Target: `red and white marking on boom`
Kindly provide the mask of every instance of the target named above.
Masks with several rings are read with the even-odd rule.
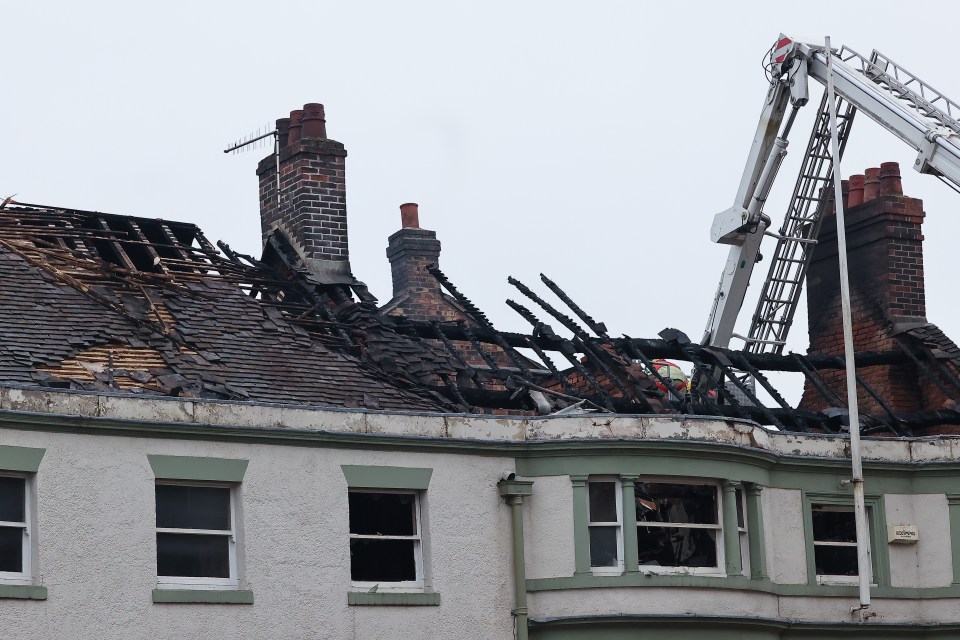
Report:
[[[779,38],[771,55],[771,57],[774,63],[778,64],[783,62],[793,43],[794,42],[783,34],[780,34]]]

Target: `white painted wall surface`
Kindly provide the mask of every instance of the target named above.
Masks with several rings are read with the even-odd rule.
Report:
[[[780,584],[803,584],[807,583],[806,550],[804,537],[802,492],[798,490],[764,488],[761,494],[761,507],[765,524],[764,531],[768,575],[773,582]]]
[[[544,476],[534,478],[533,495],[524,501],[524,530],[526,542],[525,554],[527,579],[573,576],[575,565],[572,482],[568,476]]]
[[[76,435],[2,430],[0,444],[47,448],[37,477],[39,572],[50,594],[47,601],[0,600],[2,638],[86,640],[178,638],[261,639],[335,638],[339,639],[420,638],[506,639],[512,637],[511,551],[509,509],[498,495],[496,483],[504,470],[513,470],[513,459],[440,454],[383,452]],[[244,569],[241,585],[254,590],[255,605],[152,604],[151,591],[156,585],[154,478],[146,454],[186,455],[249,459],[249,466],[241,489]],[[440,606],[402,607],[349,607],[346,602],[349,588],[348,500],[341,464],[429,467],[434,470],[427,496],[431,581],[443,600]]]
[[[913,524],[919,527],[918,541],[914,544],[888,544],[891,586],[914,587],[940,587],[949,586],[953,580],[952,553],[950,546],[949,516],[947,500],[945,494],[885,494],[884,499],[887,524]],[[886,543],[888,533],[884,530],[880,537]]]

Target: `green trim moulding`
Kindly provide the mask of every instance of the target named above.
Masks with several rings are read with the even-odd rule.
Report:
[[[189,480],[227,482],[237,483],[242,482],[248,464],[248,460],[201,457],[157,455],[148,453],[149,463],[157,479],[172,480]]]
[[[396,489],[427,490],[432,474],[432,469],[383,466],[340,465],[349,488],[358,489]]]
[[[37,473],[41,461],[45,453],[45,449],[41,448],[33,448],[4,445],[0,445],[0,470],[7,471],[31,473]]]
[[[16,584],[0,584],[0,599],[46,600],[48,595],[47,588],[43,586]]]
[[[355,606],[439,606],[441,602],[439,592],[413,592],[409,593],[395,592],[348,592],[348,605]]]
[[[253,592],[249,590],[179,589],[154,589],[152,593],[153,602],[159,604],[175,603],[186,604],[254,604]]]

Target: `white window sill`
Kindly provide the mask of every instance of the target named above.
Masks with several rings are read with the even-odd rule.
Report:
[[[698,576],[701,577],[726,577],[726,573],[715,567],[669,567],[646,565],[640,565],[639,569],[641,573],[652,575]]]
[[[816,578],[818,585],[831,586],[859,586],[859,580],[857,576],[824,576],[818,575]],[[876,583],[871,582],[870,587],[878,587]]]
[[[371,592],[376,593],[380,592],[399,593],[420,593],[429,592],[429,589],[421,582],[399,582],[395,583],[373,582],[351,582],[350,588],[352,592]]]
[[[158,581],[156,588],[162,590],[218,590],[229,591],[238,589],[238,583],[234,581],[226,582],[207,582],[191,581],[187,582],[163,581]]]
[[[597,576],[618,576],[622,575],[624,571],[624,567],[620,566],[621,567],[592,567],[591,570],[592,575]]]

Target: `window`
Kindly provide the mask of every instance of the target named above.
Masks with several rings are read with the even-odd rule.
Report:
[[[693,572],[719,572],[721,567],[722,531],[720,516],[720,497],[717,485],[679,483],[637,482],[636,487],[636,510],[639,564],[646,569],[653,567],[685,568]]]
[[[613,572],[619,573],[623,570],[622,507],[622,494],[619,481],[614,479],[592,479],[588,480],[589,516],[588,526],[589,530],[591,567],[594,573]]]
[[[421,587],[423,583],[423,569],[420,506],[419,492],[397,490],[391,491],[349,490],[349,523],[351,579],[355,586],[372,586]]]
[[[814,563],[818,581],[850,581],[858,575],[858,564],[856,538],[856,528],[854,511],[852,506],[812,504],[811,511],[813,537]]]
[[[235,524],[233,489],[229,486],[208,484],[156,483],[157,571],[160,584],[186,588],[195,585],[205,588],[232,588],[237,584]]]
[[[30,560],[30,524],[28,480],[26,476],[8,475],[0,475],[0,582],[9,583],[29,583],[31,579]]]
[[[750,576],[751,572],[750,563],[750,552],[746,512],[746,504],[744,498],[743,490],[739,487],[735,493],[739,541],[741,560],[741,567],[743,575]]]

